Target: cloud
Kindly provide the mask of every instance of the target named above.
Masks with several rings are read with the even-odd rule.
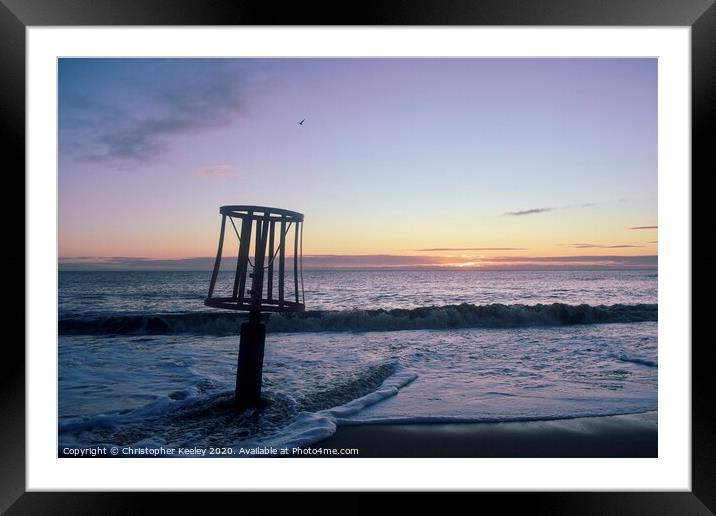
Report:
[[[509,216],[522,216],[541,213],[548,212],[553,210],[553,208],[535,208],[531,209],[527,209],[527,210],[507,212],[502,215]]]
[[[79,93],[71,88],[64,92],[60,112],[60,149],[80,161],[129,163],[148,162],[158,157],[168,149],[174,136],[228,126],[238,117],[246,113],[247,99],[251,88],[246,70],[230,60],[211,59],[199,60],[176,60],[175,64],[167,60],[120,60],[116,64],[86,65],[85,73],[95,73]]]
[[[61,270],[212,270],[215,261],[215,257],[203,257],[176,259],[154,259],[143,257],[61,257],[59,261]],[[441,266],[447,259],[443,257],[386,255],[303,255],[303,267],[309,269],[334,268],[363,268],[420,267]],[[222,261],[222,269],[234,270],[236,266],[236,257],[225,257]],[[287,257],[287,267],[292,267],[292,257]]]
[[[513,257],[507,256],[469,259],[443,256],[359,255],[308,255],[303,257],[304,270],[349,269],[385,269],[438,270],[463,268],[474,269],[578,269],[641,268],[656,269],[658,261],[656,255],[639,256],[585,256]],[[210,271],[214,264],[214,257],[202,257],[179,259],[155,259],[139,257],[62,257],[59,261],[59,267],[61,271],[84,270],[145,270]],[[235,270],[235,257],[222,260],[222,270]],[[292,257],[288,257],[289,269],[292,264]]]
[[[207,257],[176,259],[155,259],[144,257],[59,257],[59,268],[66,271],[79,270],[209,270],[213,268],[215,258]]]
[[[624,198],[615,199],[605,200],[593,202],[585,202],[577,207],[588,208],[604,205],[616,203],[623,203],[629,201]]]
[[[558,210],[585,208],[592,208],[612,202],[622,202],[621,198],[620,200],[614,201],[587,202],[580,204],[568,205],[564,205],[556,207],[536,208],[502,213],[506,216],[521,216],[541,213]]]
[[[658,256],[654,255],[622,256],[609,255],[593,256],[586,256],[578,255],[573,256],[531,257],[500,257],[487,259],[491,264],[500,265],[500,268],[598,268],[644,268],[655,269],[658,264]]]
[[[304,267],[317,268],[330,268],[343,267],[350,268],[373,267],[421,267],[441,265],[447,260],[445,257],[388,255],[380,254],[376,255],[309,255],[303,257]]]
[[[606,245],[583,243],[575,243],[569,245],[572,247],[581,249],[592,248],[614,249],[625,248],[630,248],[643,247],[642,245],[628,244],[610,245]]]
[[[651,226],[642,226],[630,227],[627,229],[632,230],[644,230],[657,229],[658,227],[657,225],[653,225]]]
[[[237,167],[230,165],[207,165],[203,166],[195,167],[194,172],[196,175],[210,177],[220,177],[234,174],[238,171]]]
[[[506,251],[521,250],[525,250],[528,248],[508,247],[468,247],[464,248],[432,248],[414,249],[414,251],[421,252],[439,252],[462,251]]]

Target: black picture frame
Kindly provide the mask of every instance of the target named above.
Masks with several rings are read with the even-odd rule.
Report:
[[[716,109],[716,5],[713,0],[526,0],[517,3],[500,0],[410,0],[363,1],[352,8],[339,2],[329,4],[298,2],[279,7],[268,2],[175,0],[0,0],[0,127],[2,142],[6,144],[5,163],[16,163],[17,171],[25,166],[25,32],[27,26],[102,25],[458,25],[689,26],[692,32],[692,179],[698,169],[703,176],[715,169],[711,155]],[[709,358],[710,339],[692,342],[692,491],[684,492],[487,493],[479,495],[509,509],[518,506],[538,514],[712,514],[716,509],[716,443],[712,413],[715,404],[710,378],[713,366]],[[171,504],[181,504],[184,510],[192,508],[186,494],[110,493],[26,493],[25,485],[25,355],[18,339],[7,343],[4,350],[0,415],[1,456],[0,509],[10,514],[124,514],[145,512],[149,498],[161,497],[162,509],[169,512]],[[239,494],[245,502],[248,494]]]

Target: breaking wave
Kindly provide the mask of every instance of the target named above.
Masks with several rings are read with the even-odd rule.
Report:
[[[658,365],[657,361],[642,357],[622,353],[614,356],[614,357],[623,362],[632,363],[643,366],[656,368]]]
[[[300,313],[272,314],[266,318],[267,332],[355,332],[468,328],[509,328],[520,327],[642,322],[658,320],[658,304],[572,305],[559,303],[530,305],[515,304],[511,305],[498,304],[476,305],[463,303],[458,305],[434,306],[406,309],[390,309],[327,311],[311,311]],[[59,333],[64,335],[91,334],[174,334],[189,333],[207,335],[230,335],[239,333],[241,323],[246,320],[245,314],[219,311],[169,314],[96,316],[87,318],[60,318],[58,325]]]
[[[237,447],[269,446],[294,447],[307,445],[328,437],[334,433],[339,419],[357,414],[367,407],[397,394],[400,389],[414,380],[417,375],[401,366],[397,361],[390,360],[370,365],[345,376],[342,380],[318,390],[309,389],[304,392],[286,392],[269,388],[262,396],[262,407],[238,412],[234,407],[232,391],[203,392],[193,389],[172,394],[130,411],[117,411],[74,418],[59,423],[60,455],[66,446],[166,446],[170,447],[199,446],[207,448],[218,442]]]

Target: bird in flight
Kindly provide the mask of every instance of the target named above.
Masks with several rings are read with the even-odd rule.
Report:
[[[297,125],[302,126],[304,124],[305,120],[305,118],[303,119],[299,122],[298,121]]]

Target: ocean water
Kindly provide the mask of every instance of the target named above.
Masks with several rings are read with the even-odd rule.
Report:
[[[268,316],[262,408],[238,413],[231,408],[242,314],[203,307],[209,272],[61,272],[59,278],[59,446],[185,446],[208,447],[296,446],[315,443],[332,434],[339,425],[402,422],[439,422],[520,421],[645,412],[657,409],[657,272],[649,271],[305,271],[304,278],[307,313]]]

